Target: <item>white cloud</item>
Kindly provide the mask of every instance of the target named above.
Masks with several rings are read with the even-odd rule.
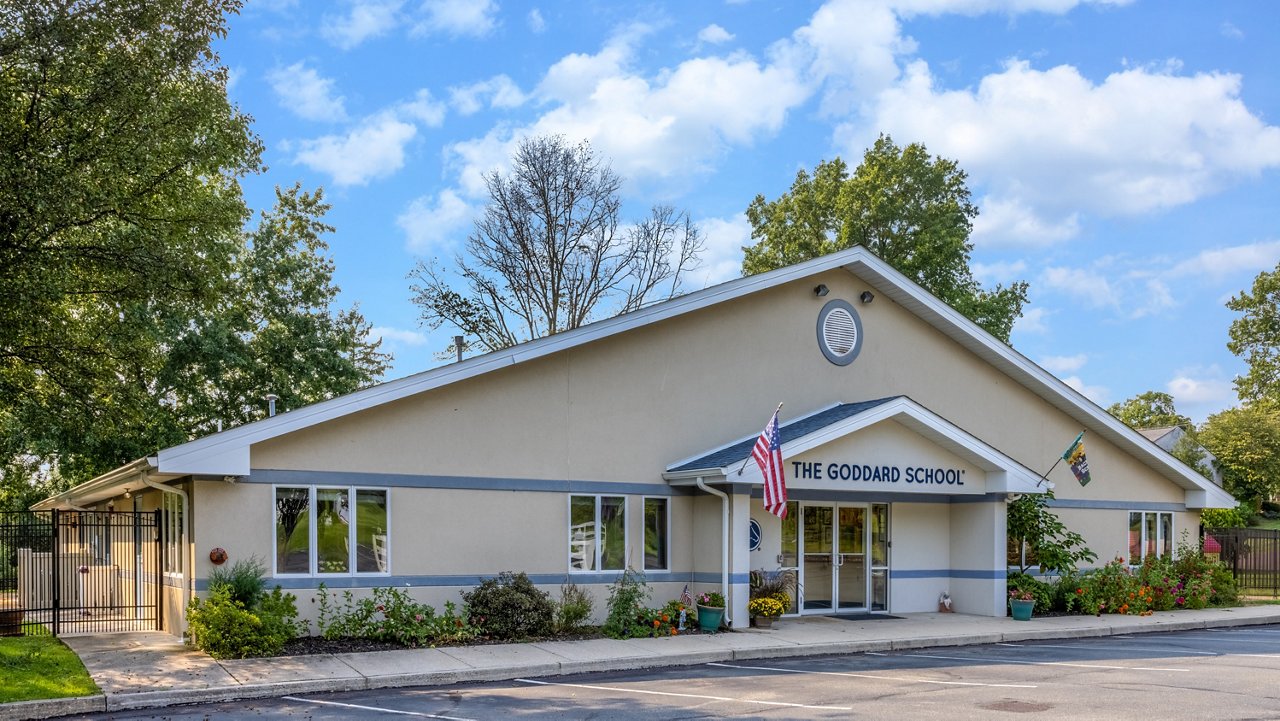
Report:
[[[1207,367],[1194,367],[1179,369],[1166,385],[1166,390],[1172,395],[1179,410],[1197,422],[1201,422],[1209,415],[1235,404],[1237,398],[1233,384],[1223,377],[1222,369],[1214,365]]]
[[[971,269],[975,277],[982,285],[1001,284],[1006,284],[1020,279],[1027,268],[1026,262],[1021,260],[1011,262],[1005,261],[990,263],[975,262],[971,263]]]
[[[1189,203],[1243,178],[1280,166],[1280,127],[1268,125],[1240,101],[1241,80],[1238,75],[1215,73],[1176,75],[1176,64],[1161,68],[1129,67],[1096,84],[1068,65],[1038,71],[1025,61],[1015,59],[1000,72],[984,77],[975,89],[941,90],[924,61],[909,62],[902,79],[870,101],[865,123],[847,123],[837,131],[849,152],[859,152],[880,131],[925,142],[932,152],[956,159],[990,192],[983,205],[995,217],[979,230],[1010,241],[1013,234],[1025,233],[1033,245],[1061,240],[1076,233],[1075,212],[1112,216],[1134,216]]]
[[[319,121],[340,121],[346,119],[345,100],[342,96],[333,96],[334,80],[322,77],[315,69],[306,67],[302,61],[286,67],[279,67],[269,72],[267,78],[281,106],[287,108],[303,119]]]
[[[1076,236],[1079,231],[1079,214],[1074,212],[1058,219],[1048,219],[1041,217],[1015,197],[1002,199],[986,196],[980,202],[980,213],[974,221],[972,235],[975,242],[986,246],[1009,245],[1036,246],[1047,246]]]
[[[438,127],[443,123],[446,111],[445,103],[434,99],[428,89],[419,89],[412,100],[395,105],[395,111],[400,117],[417,121],[429,127]]]
[[[1274,240],[1202,251],[1195,256],[1178,263],[1166,273],[1171,277],[1189,276],[1194,277],[1208,276],[1219,279],[1238,273],[1246,272],[1252,274],[1274,268],[1280,256],[1280,240]]]
[[[1046,356],[1039,361],[1039,365],[1057,375],[1065,373],[1072,373],[1077,371],[1084,366],[1088,359],[1087,354],[1077,354],[1069,356]]]
[[[696,221],[702,233],[705,247],[701,257],[701,266],[689,274],[685,286],[687,290],[695,290],[727,281],[741,276],[743,252],[742,247],[751,244],[751,226],[744,213],[724,218],[707,218]]]
[[[1039,307],[1024,310],[1022,316],[1015,321],[1013,332],[1020,334],[1032,333],[1035,334],[1042,334],[1047,333],[1048,327],[1045,321],[1048,313],[1044,308]]]
[[[397,223],[407,236],[407,248],[412,252],[420,254],[439,253],[457,244],[464,236],[466,230],[480,211],[462,200],[453,190],[447,189],[438,194],[434,199],[424,196],[415,199],[397,219]]]
[[[508,75],[500,74],[487,80],[464,86],[450,87],[450,104],[462,115],[470,115],[482,109],[486,103],[493,108],[516,108],[526,101],[525,95]]]
[[[1065,384],[1081,393],[1096,404],[1105,407],[1110,403],[1111,392],[1106,386],[1092,386],[1085,384],[1080,377],[1072,375],[1061,379]]]
[[[392,174],[403,166],[405,145],[416,136],[416,126],[398,119],[392,113],[384,113],[363,121],[344,135],[327,135],[320,138],[300,141],[295,161],[318,171],[330,174],[337,186],[364,185],[374,179]]]
[[[527,15],[527,23],[532,33],[539,34],[545,31],[546,27],[546,23],[542,14],[538,8],[532,8]]]
[[[424,345],[428,340],[424,333],[417,331],[378,326],[370,329],[369,338],[381,338],[386,346],[408,346],[415,347]]]
[[[724,43],[733,40],[735,36],[717,24],[710,24],[699,31],[697,38],[699,42],[711,45]]]
[[[332,44],[345,50],[358,46],[366,40],[386,34],[397,26],[400,21],[399,12],[405,0],[349,0],[349,11],[342,15],[325,15],[321,21],[320,34]]]
[[[1119,295],[1108,280],[1099,271],[1077,268],[1051,267],[1045,269],[1041,276],[1041,284],[1076,299],[1086,306],[1094,308],[1111,307],[1118,307],[1120,302]]]
[[[420,8],[424,16],[413,28],[413,33],[419,35],[446,34],[452,36],[482,37],[490,33],[496,26],[495,16],[499,6],[492,0],[425,0]]]
[[[1221,36],[1236,40],[1243,39],[1245,35],[1241,29],[1229,21],[1225,21],[1220,25],[1219,29]]]

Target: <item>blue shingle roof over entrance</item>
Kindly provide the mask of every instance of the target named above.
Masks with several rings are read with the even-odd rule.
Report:
[[[786,443],[903,396],[894,396],[879,399],[852,403],[843,403],[812,415],[783,424],[779,428],[782,444]],[[685,463],[668,471],[674,472],[698,469],[722,468],[748,458],[756,442],[758,435],[710,453]]]

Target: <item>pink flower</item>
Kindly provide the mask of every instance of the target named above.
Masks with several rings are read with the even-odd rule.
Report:
[[[415,620],[419,622],[421,622],[424,618],[422,614],[416,614],[415,616]]]

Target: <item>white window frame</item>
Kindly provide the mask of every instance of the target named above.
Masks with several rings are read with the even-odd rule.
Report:
[[[185,519],[182,513],[182,498],[175,493],[160,492],[161,507],[165,521],[164,535],[165,553],[163,575],[170,578],[182,578],[185,573]]]
[[[326,484],[309,485],[291,484],[272,484],[271,500],[272,576],[282,578],[312,578],[385,577],[390,575],[392,496],[390,488],[375,486],[345,486]],[[278,570],[278,556],[276,530],[276,501],[279,489],[304,489],[308,491],[308,573],[283,573]],[[348,522],[348,570],[344,572],[319,572],[318,567],[318,543],[316,519],[318,490],[334,490],[345,491],[348,495],[348,504],[352,517]],[[359,491],[377,491],[386,494],[386,568],[380,571],[357,571],[357,500]]]
[[[1151,515],[1156,516],[1156,530],[1157,536],[1155,542],[1157,558],[1168,541],[1170,559],[1174,554],[1174,544],[1173,540],[1176,536],[1176,517],[1173,511],[1161,511],[1131,510],[1125,514],[1125,553],[1128,558],[1128,565],[1135,568],[1141,566],[1146,557],[1147,537],[1147,531],[1146,516]],[[1129,529],[1132,514],[1138,514],[1141,518],[1140,525],[1139,548],[1141,557],[1137,559],[1132,558],[1129,534]],[[1170,516],[1169,531],[1170,537],[1166,539],[1162,537],[1162,525],[1159,518],[1165,515]]]
[[[671,565],[670,551],[671,547],[671,496],[641,496],[642,555],[647,546],[647,501],[652,500],[660,500],[664,502],[665,514],[663,530],[665,535],[663,547],[664,556],[662,568],[649,568],[647,564],[647,554],[642,559],[642,567],[645,572],[651,571],[671,571]]]
[[[626,559],[630,558],[631,549],[630,542],[630,532],[631,514],[628,509],[629,499],[626,494],[566,494],[566,534],[565,538],[566,568],[570,574],[588,574],[615,573],[626,570]],[[595,543],[594,554],[596,568],[582,569],[573,567],[572,550],[572,503],[574,498],[592,498],[594,502],[594,516],[593,520],[595,528],[594,539]],[[624,517],[623,532],[624,545],[623,554],[624,562],[621,569],[607,569],[601,568],[603,561],[602,549],[603,535],[601,520],[601,508],[602,498],[621,498]]]

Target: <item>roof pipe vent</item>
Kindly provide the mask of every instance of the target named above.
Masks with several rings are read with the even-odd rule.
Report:
[[[274,417],[276,414],[276,401],[280,398],[274,394],[268,394],[265,398],[268,403],[268,413],[269,417]]]
[[[464,345],[464,336],[460,335],[455,335],[453,339],[456,352],[456,358],[457,362],[461,362],[462,360]]]

